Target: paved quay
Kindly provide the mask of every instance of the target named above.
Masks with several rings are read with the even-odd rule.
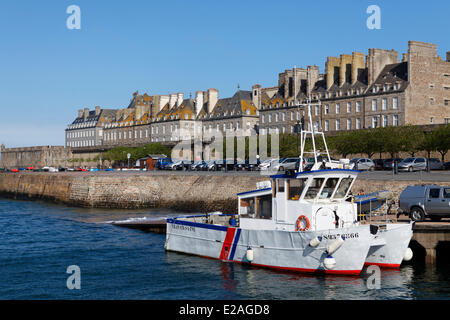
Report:
[[[121,171],[115,171],[82,172],[70,172],[48,173],[49,174],[57,175],[80,176],[113,176],[146,175],[169,176],[179,175],[194,176],[218,176],[247,177],[255,177],[270,178],[269,174],[265,172],[255,171],[180,171],[162,171],[158,170],[152,171],[125,170]],[[400,172],[397,174],[393,174],[392,171],[363,171],[359,174],[358,179],[366,180],[399,181],[408,181],[432,183],[435,182],[450,182],[450,170],[439,170],[441,171],[421,172]],[[34,172],[25,173],[28,174],[38,174]]]

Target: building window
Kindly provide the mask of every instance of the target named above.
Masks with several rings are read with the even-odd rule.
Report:
[[[265,115],[262,115],[261,118],[261,122],[264,123],[265,123]]]
[[[445,118],[444,121],[445,124],[450,124],[450,118]]]
[[[347,102],[347,113],[351,113],[351,102]]]
[[[282,115],[282,121],[286,121],[286,112],[283,112]]]
[[[382,110],[387,110],[387,98],[383,98],[382,101]]]
[[[398,109],[398,97],[394,97],[393,100],[393,107],[392,105],[393,109]]]
[[[329,105],[327,104],[325,105],[324,114],[327,115],[329,114]]]
[[[358,118],[356,120],[356,129],[361,129],[361,120],[362,119]]]
[[[339,114],[340,112],[340,103],[337,103],[336,106],[336,114]]]
[[[351,119],[347,119],[347,130],[351,130],[352,128],[352,124]]]
[[[378,126],[378,118],[377,116],[373,116],[372,119],[372,128],[377,128]]]
[[[394,115],[393,118],[393,124],[394,126],[398,126],[399,124],[399,120],[398,115]]]
[[[291,119],[292,121],[295,120],[295,116],[293,111],[291,111]]]
[[[361,112],[361,103],[362,102],[358,101],[356,103],[356,112]]]
[[[430,124],[433,124],[434,122],[434,117],[430,117]]]
[[[272,121],[272,116],[270,113],[268,116],[268,122],[271,123]]]
[[[377,99],[373,99],[372,102],[372,111],[377,111]]]
[[[385,127],[388,125],[388,117],[387,115],[383,115],[383,121],[382,126]]]
[[[329,120],[325,120],[325,131],[329,131]]]
[[[432,96],[430,99],[430,105],[434,105],[434,99]]]
[[[340,119],[337,119],[336,122],[336,131],[337,131],[341,130],[341,126]]]
[[[319,106],[315,106],[315,115],[318,116],[319,114]]]
[[[444,105],[446,106],[450,106],[450,100],[444,100]]]
[[[275,122],[278,122],[279,120],[279,114],[277,113],[275,113]]]

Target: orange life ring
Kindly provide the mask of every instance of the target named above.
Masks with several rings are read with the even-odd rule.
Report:
[[[306,216],[302,215],[300,216],[299,216],[296,222],[296,231],[305,231],[309,229],[310,227],[310,222],[308,218]],[[303,225],[305,226],[303,228],[302,226],[302,221],[304,221]]]

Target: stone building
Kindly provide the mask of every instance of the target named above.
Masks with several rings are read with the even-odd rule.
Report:
[[[263,88],[257,84],[253,86],[251,91],[239,90],[230,98],[219,98],[218,90],[213,88],[196,92],[195,98],[185,99],[182,92],[165,95],[152,95],[135,93],[126,109],[103,109],[97,106],[94,111],[80,110],[77,119],[66,129],[66,145],[76,149],[97,146],[111,147],[124,145],[133,146],[154,142],[174,144],[182,140],[203,139],[215,134],[225,134],[249,135],[257,123],[261,134],[280,133],[294,133],[294,129],[304,116],[308,117],[302,105],[309,99],[321,106],[314,106],[312,112],[313,126],[327,132],[364,129],[386,126],[443,124],[450,122],[450,51],[444,60],[437,56],[437,45],[410,40],[407,53],[403,54],[400,62],[398,51],[370,48],[367,55],[357,52],[327,58],[323,75],[319,71],[319,66],[295,67],[278,74],[278,86]]]
[[[99,146],[103,144],[103,129],[105,124],[114,120],[116,110],[112,109],[101,109],[98,105],[92,112],[87,108],[78,111],[78,117],[66,128],[66,147],[78,148],[82,148]]]
[[[253,100],[260,110],[260,126],[262,133],[281,132],[294,133],[294,127],[300,120],[302,116],[308,117],[304,109],[298,104],[305,103],[309,96],[314,104],[320,101],[321,106],[315,106],[312,111],[313,125],[325,131],[353,130],[392,125],[396,126],[409,124],[420,125],[450,123],[450,52],[447,53],[446,62],[437,56],[437,45],[413,41],[409,41],[408,53],[403,54],[402,62],[398,58],[399,54],[394,50],[370,49],[367,56],[358,52],[338,57],[327,57],[324,74],[319,74],[317,66],[309,66],[305,69],[297,68],[287,70],[279,75],[278,87],[265,89],[256,84],[252,89]]]
[[[259,121],[259,112],[256,106],[253,104],[251,91],[244,91],[239,89],[232,97],[228,98],[219,99],[210,112],[203,108],[198,117],[198,121],[202,121],[203,129],[203,134],[207,140],[209,137],[216,136],[223,137],[232,135],[239,136],[247,136],[251,135],[251,131]]]

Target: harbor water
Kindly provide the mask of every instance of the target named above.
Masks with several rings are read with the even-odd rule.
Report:
[[[270,300],[315,299],[358,299],[362,300],[407,299],[450,299],[450,267],[447,262],[428,267],[416,259],[397,270],[382,270],[379,290],[369,285],[371,275],[365,268],[360,276],[321,276],[282,272],[164,251],[165,235],[145,232],[113,226],[109,222],[122,220],[170,217],[181,213],[159,210],[145,210],[133,211],[74,208],[41,202],[0,199],[0,299],[140,299],[239,300],[266,299]],[[79,270],[80,289],[68,289],[68,280],[73,274],[68,270],[68,266],[77,266]]]

